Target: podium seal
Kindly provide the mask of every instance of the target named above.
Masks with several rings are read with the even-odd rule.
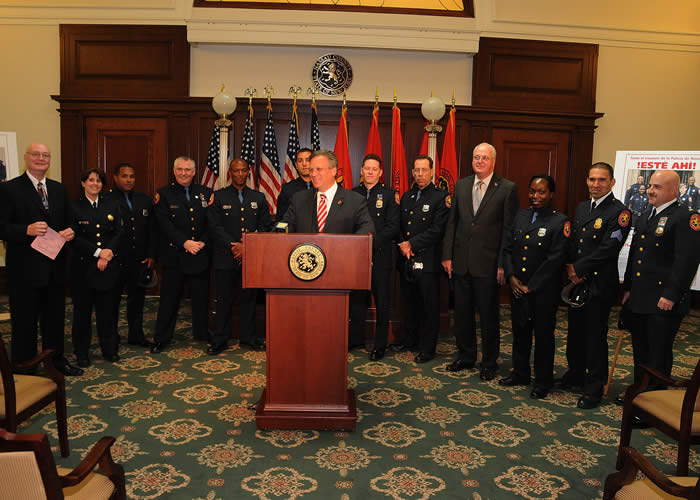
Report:
[[[305,281],[311,281],[316,279],[322,275],[326,266],[326,259],[322,250],[316,245],[309,243],[304,243],[296,246],[290,253],[289,258],[289,268],[292,274],[298,279]]]

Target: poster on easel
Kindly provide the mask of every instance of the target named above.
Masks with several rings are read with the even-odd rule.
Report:
[[[618,267],[620,278],[624,276],[635,224],[637,219],[647,207],[649,202],[646,192],[652,174],[659,170],[674,170],[679,174],[680,182],[678,197],[678,201],[697,211],[700,210],[700,188],[697,181],[700,181],[700,151],[617,151],[614,168],[615,178],[614,195],[626,205],[632,214],[631,220],[632,228],[619,256]],[[696,272],[695,276],[691,285],[691,290],[700,290],[700,272]]]

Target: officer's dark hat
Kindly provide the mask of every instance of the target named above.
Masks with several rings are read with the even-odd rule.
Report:
[[[157,273],[155,269],[148,267],[144,265],[139,273],[138,280],[137,284],[141,287],[146,288],[152,288],[157,286],[159,281]]]
[[[576,308],[584,306],[590,297],[590,287],[588,282],[584,281],[577,284],[570,282],[561,290],[561,298],[564,303],[573,308]]]

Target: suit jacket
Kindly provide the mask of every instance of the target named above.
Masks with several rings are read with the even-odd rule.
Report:
[[[400,213],[396,191],[381,184],[377,184],[370,191],[369,199],[367,199],[367,189],[363,184],[352,189],[367,200],[368,210],[375,227],[375,236],[373,240],[373,249],[372,260],[374,268],[391,270],[393,244],[398,235],[400,219]]]
[[[511,237],[507,240],[504,250],[504,269],[506,279],[513,275],[529,288],[532,293],[543,294],[549,299],[558,302],[561,289],[562,273],[563,265],[566,258],[570,233],[570,222],[567,216],[557,212],[550,208],[539,211],[536,220],[532,222],[534,208],[519,210],[513,222]]]
[[[141,261],[147,258],[155,258],[157,253],[157,244],[158,238],[153,203],[150,197],[144,193],[136,192],[131,193],[132,208],[126,203],[125,193],[116,188],[105,194],[105,198],[114,199],[118,204],[122,218],[124,233],[119,251],[123,259],[124,265],[140,265]]]
[[[447,192],[431,183],[420,191],[421,195],[418,199],[418,189],[416,185],[402,196],[400,204],[400,241],[408,241],[414,254],[414,262],[423,264],[422,272],[437,272],[442,269],[440,264],[445,227],[449,211],[447,196]],[[398,269],[402,269],[406,259],[400,254]]]
[[[372,220],[369,215],[366,200],[359,194],[339,186],[329,209],[323,233],[352,234],[361,234],[374,233],[375,229]],[[288,225],[288,233],[318,233],[318,223],[316,205],[316,189],[302,190],[294,195],[288,210],[283,219]]]
[[[108,290],[115,286],[122,266],[122,257],[119,250],[122,248],[123,226],[119,204],[113,197],[100,197],[96,210],[84,195],[71,203],[76,222],[76,236],[73,243],[71,263],[71,279],[73,287],[82,287],[100,290]],[[109,249],[115,254],[104,271],[100,271],[97,266],[98,260],[95,256],[96,250]]]
[[[212,236],[214,244],[214,269],[229,269],[240,268],[240,264],[235,260],[231,251],[231,244],[242,240],[242,232],[267,232],[271,230],[272,222],[269,207],[263,194],[256,190],[252,190],[247,187],[243,188],[243,204],[239,201],[237,189],[231,186],[215,191],[208,219],[209,231]]]
[[[24,282],[35,287],[43,287],[48,285],[50,281],[64,283],[66,275],[66,245],[53,261],[29,246],[35,238],[26,235],[28,225],[38,221],[45,221],[54,231],[60,231],[69,227],[76,229],[65,187],[61,184],[45,177],[44,181],[50,210],[45,210],[37,192],[28,176],[24,174],[0,185],[0,238],[6,242],[6,266],[9,284]]]
[[[619,253],[629,232],[631,214],[622,203],[611,194],[591,212],[591,200],[586,200],[580,203],[577,207],[572,227],[567,263],[573,264],[577,276],[587,279],[591,285],[591,293],[607,300],[615,300],[619,283],[619,275],[617,265]]]
[[[456,184],[444,240],[443,260],[452,260],[453,272],[460,274],[470,273],[474,277],[495,277],[497,267],[504,267],[504,249],[506,241],[511,237],[512,223],[518,208],[517,188],[514,183],[494,173],[484,194],[476,215],[473,211],[472,193],[475,180],[475,175],[460,179]]]
[[[209,265],[211,240],[209,236],[207,219],[210,203],[213,203],[213,193],[211,189],[194,183],[190,185],[190,200],[187,202],[185,190],[181,185],[174,183],[158,190],[155,201],[155,211],[160,234],[159,259],[164,266],[170,266],[179,267],[185,274],[195,274],[205,271]],[[186,240],[202,241],[206,245],[195,255],[186,252],[183,245]]]
[[[651,207],[646,210],[638,220],[631,246],[624,279],[623,289],[631,292],[626,305],[631,311],[640,314],[684,314],[688,312],[690,302],[689,297],[690,287],[700,261],[700,215],[678,202],[669,206],[650,220]],[[667,313],[658,309],[657,304],[660,297],[664,297],[675,302],[673,309]]]
[[[277,219],[280,220],[284,217],[294,195],[298,192],[304,190],[313,190],[313,186],[311,184],[311,188],[308,188],[306,182],[300,177],[297,178],[282,185],[281,191],[277,200]]]

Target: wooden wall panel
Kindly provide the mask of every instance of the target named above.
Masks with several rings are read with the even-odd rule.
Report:
[[[593,44],[587,44],[481,37],[479,51],[474,60],[473,85],[473,105],[512,109],[553,110],[560,112],[595,112],[598,46]]]
[[[61,95],[65,97],[71,96],[110,97],[166,97],[187,96],[189,92],[190,55],[185,26],[75,25],[60,25],[61,57]]]

